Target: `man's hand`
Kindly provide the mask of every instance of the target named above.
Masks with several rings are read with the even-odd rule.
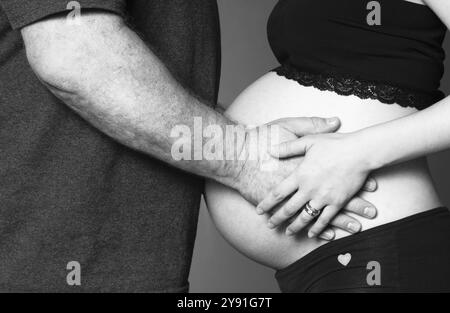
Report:
[[[242,154],[245,154],[245,162],[236,180],[236,188],[246,199],[255,204],[258,203],[268,195],[276,186],[293,172],[302,163],[303,157],[296,157],[280,160],[273,157],[268,153],[268,146],[273,146],[279,143],[293,140],[305,135],[335,132],[339,129],[340,123],[339,119],[305,118],[289,118],[275,121],[263,126],[249,130],[246,139],[245,145]],[[362,217],[371,219],[375,217],[377,213],[375,207],[370,203],[357,197],[348,203],[344,211],[354,213]],[[361,229],[361,223],[343,212],[332,221],[332,225],[351,233],[358,233]],[[376,190],[376,184],[372,179],[365,185],[365,190],[370,192]],[[333,239],[334,233],[330,228],[320,236],[327,240]],[[290,195],[278,195],[284,199]]]
[[[271,160],[280,166],[275,172],[260,171],[260,162],[242,162],[234,160],[210,160],[205,158],[184,160],[177,160],[173,157],[172,148],[178,139],[171,136],[171,130],[180,125],[187,127],[195,134],[195,120],[199,118],[202,122],[201,134],[210,126],[220,127],[225,134],[227,126],[237,126],[235,123],[206,105],[182,86],[158,57],[119,16],[103,12],[89,12],[80,17],[80,24],[75,26],[67,24],[64,16],[53,16],[25,27],[21,30],[30,64],[41,81],[59,98],[88,122],[102,132],[126,146],[139,151],[185,171],[214,180],[227,186],[240,190],[242,194],[256,205],[268,192],[285,178],[297,167],[299,159],[278,161],[268,155],[264,147],[265,160]],[[318,133],[336,130],[339,125],[324,125],[320,119],[279,120],[283,140],[292,140],[306,133]],[[203,138],[204,144],[192,146],[192,155],[203,154],[203,148],[209,138]],[[193,134],[188,141],[196,142]]]

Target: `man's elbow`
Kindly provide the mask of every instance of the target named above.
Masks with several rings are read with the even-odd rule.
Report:
[[[109,14],[96,14],[87,18],[79,25],[67,25],[64,18],[54,18],[33,24],[23,29],[22,34],[25,44],[27,58],[30,65],[40,80],[46,84],[55,88],[69,92],[76,92],[87,75],[90,75],[102,61],[102,50],[100,37],[104,34],[106,28],[110,28],[112,23],[116,25],[121,22],[119,17]]]
[[[41,53],[30,56],[27,52],[28,61],[33,70],[42,83],[43,83],[52,89],[56,89],[69,92],[73,92],[77,89],[76,84],[78,79],[75,69],[75,63],[71,62],[70,58],[64,58],[60,55],[55,56],[51,54]]]
[[[81,56],[83,52],[83,48],[70,40],[64,36],[61,37],[51,33],[24,33],[23,31],[27,58],[31,67],[40,80],[46,84],[61,89],[72,89],[77,73],[77,55]]]

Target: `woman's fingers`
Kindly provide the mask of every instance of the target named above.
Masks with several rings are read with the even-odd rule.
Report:
[[[363,188],[363,191],[371,192],[375,192],[377,190],[378,186],[377,182],[374,178],[370,177],[369,177],[365,184]]]
[[[344,213],[340,213],[331,221],[330,225],[332,226],[353,234],[358,232],[363,228],[360,222],[354,218]],[[322,232],[317,237],[323,240],[331,241],[335,238],[336,234],[332,227],[328,227]],[[294,220],[292,218],[292,223]]]
[[[299,232],[308,226],[315,218],[315,217],[311,215],[304,209],[302,211],[294,221],[294,222],[289,225],[286,230],[286,235],[291,236]],[[309,203],[311,207],[317,210],[321,210],[323,208],[323,204],[315,203],[312,199]],[[306,204],[306,200],[302,207]]]
[[[306,197],[299,192],[297,192],[269,219],[268,224],[269,228],[275,228],[287,221],[297,213],[304,206],[307,201]]]
[[[298,182],[295,176],[291,175],[283,181],[276,188],[272,190],[269,194],[256,208],[256,212],[260,215],[267,213],[293,193],[298,190]]]
[[[336,215],[339,211],[338,207],[331,206],[327,206],[319,216],[314,224],[310,229],[308,235],[311,237],[316,237],[322,233],[329,225],[336,227],[352,234],[361,231],[362,227],[361,223],[356,219],[346,214],[342,213]],[[356,197],[349,202],[345,208],[345,211],[353,213],[366,218],[372,219],[376,217],[377,212],[375,207],[369,202],[360,198]],[[292,222],[287,233],[292,234],[297,232],[306,227],[306,225],[310,224],[313,219],[304,209],[297,219]],[[314,201],[310,201],[310,205],[314,208],[318,208],[321,206],[314,203]]]
[[[329,241],[333,240],[336,235],[335,231],[329,226],[334,226],[332,227],[338,228],[349,233],[353,234],[357,233],[362,230],[362,226],[360,222],[354,218],[344,213],[340,213],[333,219],[332,219],[330,223],[324,231],[320,233],[317,237],[324,240]],[[309,233],[314,226],[314,225],[309,229]],[[292,219],[292,223],[293,223],[295,219]],[[312,231],[315,232],[315,230]]]
[[[322,212],[317,219],[314,224],[310,229],[308,233],[308,237],[311,238],[316,237],[326,229],[337,213],[338,211],[336,207],[331,206],[327,206]]]
[[[377,215],[377,209],[369,202],[361,198],[357,197],[355,197],[348,203],[344,209],[345,211],[357,214],[358,215],[365,218],[372,219],[376,217]]]

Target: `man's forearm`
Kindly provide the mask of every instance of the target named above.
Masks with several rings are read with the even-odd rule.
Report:
[[[80,25],[68,25],[63,18],[54,18],[29,26],[22,31],[30,63],[39,77],[49,88],[55,94],[80,115],[100,130],[123,144],[189,172],[213,179],[232,187],[241,166],[240,162],[219,158],[215,160],[207,160],[200,158],[189,160],[175,160],[171,152],[173,145],[179,138],[171,137],[171,131],[177,126],[182,125],[192,130],[192,138],[187,138],[192,149],[191,155],[203,155],[203,151],[195,151],[203,148],[203,144],[194,144],[194,120],[201,121],[201,125],[195,125],[201,131],[212,125],[221,128],[224,135],[226,126],[234,123],[195,97],[176,80],[161,61],[132,30],[128,28],[120,18],[109,14],[95,13],[82,16]],[[242,148],[238,141],[235,153],[236,159]]]
[[[270,142],[252,138],[265,128],[248,131],[239,130],[236,137],[233,129],[231,139],[225,137],[223,154],[216,158],[203,158],[203,153],[204,141],[210,143],[203,135],[204,131],[220,128],[219,133],[229,135],[229,126],[236,124],[207,106],[180,85],[154,53],[144,43],[119,17],[104,13],[84,13],[79,26],[67,24],[64,18],[52,18],[27,27],[22,30],[28,58],[37,75],[49,89],[75,111],[100,130],[123,144],[157,158],[186,171],[212,179],[238,190],[246,199],[255,204],[259,203],[270,191],[294,171],[300,163],[300,158],[278,160],[269,155],[266,145],[294,139],[307,134],[337,131],[340,125],[331,119],[307,118],[286,119],[274,122],[280,132],[270,137]],[[172,154],[173,146],[181,139],[170,135],[180,126],[191,131],[187,144],[191,149],[191,159],[178,161]],[[369,205],[360,198],[350,210],[356,213]],[[341,218],[339,227],[345,229],[350,224],[349,217]],[[268,166],[265,170],[261,170],[262,165]],[[200,119],[201,125],[194,125]]]

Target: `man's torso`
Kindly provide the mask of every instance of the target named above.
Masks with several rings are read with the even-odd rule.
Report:
[[[0,9],[0,262],[0,291],[178,291],[186,288],[196,228],[200,198],[203,187],[202,180],[169,167],[156,160],[122,146],[93,128],[52,95],[37,79],[28,65],[19,32],[11,29],[4,11]],[[136,0],[127,2],[128,22],[163,60],[182,84],[210,103],[216,103],[219,69],[219,27],[216,1],[207,0]],[[69,287],[66,282],[67,265],[71,260],[81,264],[82,287]]]

